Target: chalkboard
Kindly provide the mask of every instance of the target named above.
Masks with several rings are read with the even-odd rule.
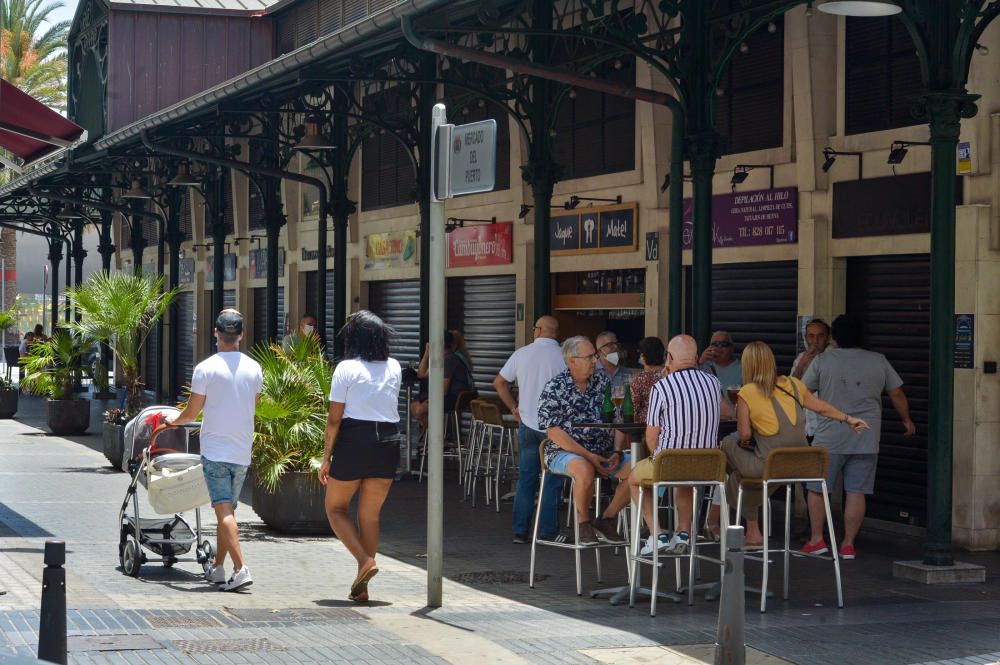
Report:
[[[833,213],[832,238],[844,238],[922,233],[930,232],[932,186],[930,173],[914,174],[838,182],[833,185]],[[961,201],[961,178],[955,178],[956,200]]]
[[[637,205],[632,203],[589,207],[568,213],[562,213],[552,216],[550,227],[550,251],[554,254],[578,254],[634,251],[638,248],[637,239]]]
[[[550,252],[576,252],[580,247],[580,217],[579,213],[560,215],[552,215],[550,229]]]
[[[600,213],[600,244],[601,248],[620,247],[634,248],[636,244],[635,223],[635,207],[630,207],[621,209],[604,211]]]

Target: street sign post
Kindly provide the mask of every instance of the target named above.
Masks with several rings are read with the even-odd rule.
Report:
[[[447,124],[445,105],[437,104],[433,107],[431,127],[433,142],[431,153],[431,172],[429,216],[430,237],[429,314],[429,403],[427,447],[428,468],[427,565],[427,606],[440,607],[442,603],[443,551],[443,438],[444,434],[443,347],[445,328],[445,274],[446,260],[445,201],[455,196],[490,191],[495,187],[496,139],[496,120],[488,120],[458,126]]]

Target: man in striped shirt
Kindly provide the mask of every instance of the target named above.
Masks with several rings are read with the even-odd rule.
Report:
[[[666,367],[668,374],[654,385],[650,393],[645,441],[652,456],[666,449],[717,447],[717,438],[720,416],[723,411],[729,413],[728,405],[724,405],[718,378],[698,368],[697,344],[691,336],[679,335],[670,340],[667,350]],[[653,501],[644,502],[643,516],[652,533],[641,554],[651,554],[654,546],[673,554],[683,554],[688,550],[693,510],[693,488],[675,488],[675,498],[678,511],[678,532],[671,538],[664,532],[652,534]],[[653,479],[654,468],[651,457],[638,462],[629,479],[635,501],[641,481]]]

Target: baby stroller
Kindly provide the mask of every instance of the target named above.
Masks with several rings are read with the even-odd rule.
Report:
[[[197,561],[206,572],[214,558],[213,546],[203,538],[200,507],[210,502],[199,455],[189,449],[189,429],[182,427],[162,428],[164,420],[180,413],[177,408],[169,406],[152,406],[143,410],[126,425],[124,462],[132,478],[119,513],[120,534],[119,558],[123,573],[138,578],[141,565],[148,561],[144,548],[160,557],[164,567],[169,568],[179,561]],[[167,517],[140,517],[139,484],[144,488],[153,513]],[[193,508],[195,514],[195,529],[191,527],[181,514]],[[193,546],[196,552],[196,559],[182,559],[178,557],[191,551]]]

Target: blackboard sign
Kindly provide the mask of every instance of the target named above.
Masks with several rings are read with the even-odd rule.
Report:
[[[833,185],[833,215],[832,238],[844,238],[923,233],[930,232],[931,208],[931,173],[914,174],[838,182]],[[961,201],[961,178],[956,178],[957,200]]]
[[[974,367],[974,314],[956,314],[954,321],[954,340],[953,363],[955,369],[970,369]]]
[[[182,284],[189,284],[194,282],[194,271],[195,263],[194,258],[181,258],[179,261],[178,282]]]
[[[638,247],[637,214],[637,204],[628,204],[594,207],[590,207],[569,213],[562,213],[552,216],[550,230],[550,250],[552,254],[577,254],[636,251]]]

